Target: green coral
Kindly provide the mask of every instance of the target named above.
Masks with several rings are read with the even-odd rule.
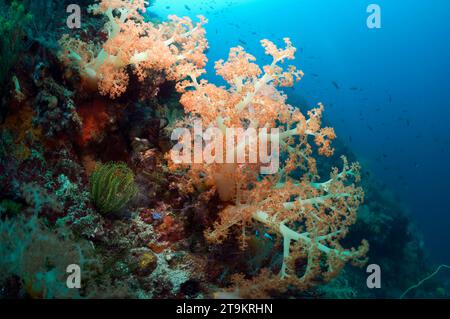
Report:
[[[6,199],[5,199],[0,202],[0,214],[3,213],[12,214],[10,215],[15,215],[19,214],[22,208],[22,205],[19,203],[12,200]]]
[[[125,163],[112,163],[102,164],[98,165],[92,174],[90,179],[91,193],[91,198],[96,206],[102,214],[106,214],[119,211],[137,194],[137,187],[134,180],[134,175],[130,168]]]
[[[31,14],[26,12],[26,10],[23,4],[16,0],[12,1],[10,5],[6,6],[5,1],[0,0],[0,32],[1,36],[0,45],[0,85],[2,85],[7,78],[10,70],[15,63],[16,63],[20,53],[24,51],[27,45],[25,40],[26,36],[26,30],[33,18]],[[0,90],[4,90],[1,87]]]

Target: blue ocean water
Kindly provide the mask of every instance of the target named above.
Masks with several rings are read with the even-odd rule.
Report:
[[[450,132],[448,127],[450,118],[450,41],[450,24],[448,20],[450,0],[400,0],[393,1],[381,0],[323,0],[319,1],[309,0],[188,0],[182,1],[156,0],[151,11],[164,17],[169,14],[186,15],[193,18],[200,13],[210,19],[206,28],[210,47],[207,79],[220,81],[214,74],[214,61],[227,57],[229,48],[239,45],[255,56],[260,64],[267,61],[259,42],[263,37],[282,45],[282,37],[290,37],[298,49],[295,64],[305,72],[305,77],[289,94],[297,95],[312,105],[322,101],[325,105],[327,119],[336,130],[338,136],[356,153],[358,160],[392,191],[398,200],[410,213],[423,236],[426,249],[435,262],[450,263],[450,167]],[[373,2],[381,7],[381,29],[368,29],[366,22],[368,17],[367,8]]]

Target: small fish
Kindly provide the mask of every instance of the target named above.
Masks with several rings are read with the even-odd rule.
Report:
[[[315,77],[319,77],[319,75],[315,73],[311,73],[312,76]]]
[[[356,91],[359,89],[356,87],[351,87],[350,90],[352,91]]]
[[[191,9],[188,5],[184,5],[185,8],[189,11],[191,11]]]
[[[266,233],[265,232],[264,237],[269,239],[272,240],[273,240],[273,238],[270,234]]]
[[[247,45],[247,42],[244,41],[240,39],[238,39],[239,42],[245,45]]]
[[[154,219],[161,219],[162,217],[162,215],[160,213],[156,212],[155,211],[152,215]]]
[[[337,82],[336,81],[332,81],[333,86],[337,89],[341,89],[340,88]]]

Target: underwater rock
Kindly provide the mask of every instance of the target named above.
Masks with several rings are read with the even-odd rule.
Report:
[[[72,98],[74,94],[58,84],[51,78],[47,77],[42,81],[40,90],[34,102],[34,106],[36,114],[33,120],[33,123],[43,128],[44,133],[48,136],[52,136],[62,132],[68,133],[76,132],[81,128],[82,122],[76,110],[74,102]]]
[[[198,296],[201,292],[201,285],[199,281],[195,280],[188,280],[180,286],[180,293],[186,297],[187,298],[194,298]]]
[[[146,248],[141,248],[132,250],[129,265],[130,263],[130,268],[133,273],[140,277],[149,275],[156,269],[158,261],[156,256],[150,249]]]

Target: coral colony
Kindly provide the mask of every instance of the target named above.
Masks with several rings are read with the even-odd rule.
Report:
[[[227,127],[222,130],[217,127],[209,127],[204,133],[202,130],[202,122],[195,119],[193,133],[196,138],[192,139],[191,132],[188,128],[176,128],[171,135],[171,139],[179,142],[172,149],[170,155],[173,162],[179,164],[183,163],[186,164],[194,163],[199,164],[205,163],[210,164],[214,163],[218,164],[229,163],[227,164],[240,163],[262,163],[269,165],[266,167],[261,166],[260,170],[261,174],[274,174],[278,172],[279,166],[279,128],[272,128],[269,135],[266,128],[261,128],[259,134],[254,127],[248,127],[244,132],[244,128]]]
[[[361,180],[362,170],[352,154],[337,142],[333,128],[323,125],[324,104],[311,108],[290,105],[281,88],[294,86],[305,74],[287,63],[295,58],[296,49],[289,38],[284,38],[280,47],[266,38],[260,42],[271,62],[263,67],[241,46],[230,48],[228,59],[215,62],[215,72],[227,83],[223,87],[205,80],[208,44],[204,26],[209,21],[200,15],[196,21],[171,15],[162,23],[144,18],[147,2],[140,0],[100,0],[89,6],[89,16],[80,30],[60,32],[56,46],[47,45],[53,40],[36,40],[34,54],[16,46],[14,65],[8,66],[10,94],[5,107],[8,111],[1,125],[1,146],[0,260],[2,296],[42,298],[66,298],[119,297],[136,298],[281,297],[366,297],[367,287],[349,286],[350,278],[365,285],[365,270],[353,266],[366,265],[368,258],[382,256],[383,250],[394,239],[393,253],[408,264],[418,264],[420,244],[408,231],[408,221],[400,214],[397,206],[372,185]],[[66,285],[68,265],[80,268],[81,288],[73,289]],[[16,19],[15,30],[23,30],[31,17],[14,1],[9,10],[28,19]],[[405,278],[404,288],[418,274],[402,268]],[[378,258],[389,267],[399,267],[395,260]],[[404,228],[392,228],[393,220]]]

